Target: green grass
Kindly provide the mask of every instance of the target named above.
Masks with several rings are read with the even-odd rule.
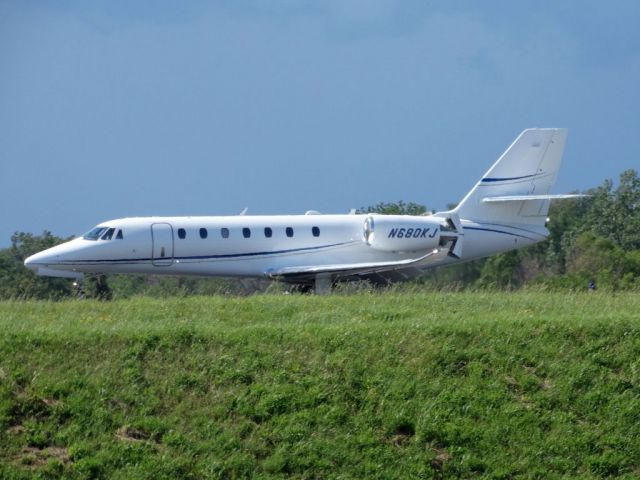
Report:
[[[640,477],[640,296],[636,294],[460,293],[392,293],[330,296],[267,295],[244,298],[133,299],[114,302],[0,302],[0,478],[386,478],[596,478],[613,476]]]

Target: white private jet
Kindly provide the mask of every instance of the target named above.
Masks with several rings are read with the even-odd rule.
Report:
[[[146,217],[117,219],[101,223],[83,236],[33,255],[25,260],[25,265],[40,275],[81,278],[83,274],[112,273],[187,275],[266,278],[315,287],[316,292],[326,292],[335,281],[367,278],[376,284],[412,278],[432,267],[484,257],[543,241],[549,233],[545,227],[550,200],[580,196],[550,194],[556,179],[567,135],[567,129],[546,128],[524,130],[513,143],[454,209],[424,216],[367,214],[321,215],[311,211],[304,215],[269,216]]]

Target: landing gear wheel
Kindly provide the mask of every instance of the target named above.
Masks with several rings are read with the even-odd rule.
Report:
[[[73,281],[72,285],[75,290],[76,294],[77,299],[82,299],[85,297],[84,284],[83,279],[77,279]]]

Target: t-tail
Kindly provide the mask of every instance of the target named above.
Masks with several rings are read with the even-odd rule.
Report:
[[[578,197],[582,195],[555,195],[551,194],[560,164],[568,131],[561,128],[534,128],[524,130],[479,181],[452,212],[462,219],[480,223],[521,226],[540,231],[546,231],[545,226],[551,199]]]

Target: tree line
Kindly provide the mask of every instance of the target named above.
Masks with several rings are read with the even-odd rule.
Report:
[[[584,191],[590,196],[552,202],[549,213],[548,240],[529,247],[504,253],[491,257],[429,272],[421,280],[422,284],[437,288],[480,288],[517,289],[526,287],[556,290],[586,290],[590,285],[607,290],[640,290],[640,179],[636,170],[627,170],[620,175],[617,186],[609,179],[598,187]]]
[[[587,190],[588,197],[553,202],[549,211],[548,240],[529,247],[504,253],[488,258],[432,270],[413,282],[412,288],[457,290],[468,289],[493,289],[512,290],[524,288],[537,288],[555,290],[586,290],[590,285],[607,291],[624,290],[640,290],[640,178],[636,170],[627,170],[620,175],[616,186],[612,180],[606,180],[598,187]],[[99,275],[86,277],[83,294],[87,297],[104,299],[121,298],[137,295],[163,296],[225,294],[237,295],[263,291],[284,291],[283,286],[264,281],[244,281],[231,279],[129,275]],[[71,280],[59,278],[40,277],[24,267],[24,259],[37,252],[68,240],[46,231],[39,235],[17,231],[11,238],[11,247],[0,250],[0,299],[22,298],[27,299],[59,299],[76,297],[79,293]],[[399,201],[360,208],[359,213],[406,214],[416,215],[428,213],[426,206],[416,203]]]

